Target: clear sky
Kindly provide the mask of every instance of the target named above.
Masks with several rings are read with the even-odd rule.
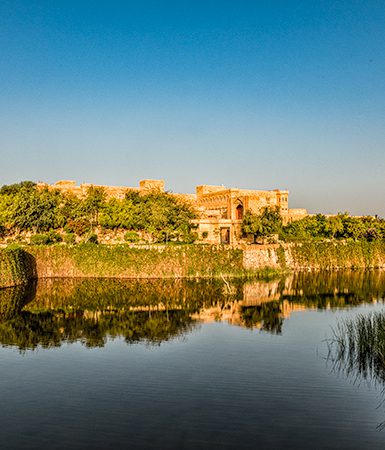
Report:
[[[177,192],[193,192],[197,184],[223,184],[227,186],[261,189],[285,188],[290,190],[290,207],[307,207],[312,212],[349,211],[354,214],[385,214],[385,2],[373,0],[200,1],[34,0],[0,0],[0,185],[26,180],[53,182],[63,178],[100,184],[136,185],[141,178],[164,178],[167,189]]]

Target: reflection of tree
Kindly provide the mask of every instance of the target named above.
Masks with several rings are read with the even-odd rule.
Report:
[[[108,338],[121,337],[130,343],[143,341],[154,344],[176,337],[189,331],[197,321],[226,320],[230,323],[278,334],[282,333],[283,321],[294,311],[308,309],[340,308],[352,306],[380,298],[385,291],[385,275],[374,272],[297,274],[284,279],[267,282],[258,281],[190,279],[186,280],[127,280],[105,279],[67,279],[41,280],[36,284],[0,290],[0,342],[4,345],[16,345],[23,349],[41,346],[50,347],[60,345],[62,341],[70,342],[79,341],[88,346],[103,346]]]
[[[143,341],[154,344],[176,337],[190,330],[194,324],[187,313],[182,311],[132,312],[107,312],[98,314],[98,318],[88,317],[79,313],[70,315],[58,312],[50,312],[32,313],[23,311],[10,319],[0,323],[0,340],[3,345],[15,345],[22,349],[32,349],[38,346],[47,347],[59,346],[63,341],[68,342],[80,341],[89,347],[97,347],[104,346],[108,337],[124,336],[126,343],[132,343]]]
[[[226,303],[228,299],[241,301],[243,284],[241,280],[235,280],[231,283],[233,288],[230,293],[222,280],[193,279],[161,280],[130,280],[108,279],[52,279],[54,280],[39,280],[37,294],[35,300],[25,307],[30,311],[35,311],[49,309],[58,309],[69,312],[77,310],[87,310],[91,311],[111,309],[147,308],[164,308],[184,309],[195,311],[207,304],[219,302]]]
[[[242,295],[242,283],[235,283],[230,293],[222,281],[196,280],[161,280],[143,281],[121,280],[87,280],[48,280],[39,282],[35,298],[31,302],[31,296],[26,296],[27,288],[5,290],[4,300],[0,305],[5,310],[0,319],[0,342],[4,345],[16,345],[21,349],[58,346],[63,341],[69,342],[80,341],[91,347],[104,345],[108,337],[123,337],[127,343],[144,342],[155,344],[174,338],[189,331],[195,323],[191,316],[206,304],[214,302],[226,303],[230,297],[236,298]]]
[[[0,321],[5,320],[8,318],[13,316],[23,308],[25,304],[29,302],[35,297],[36,293],[36,282],[29,283],[31,284],[17,286],[13,288],[0,289]]]
[[[385,273],[380,271],[341,271],[339,272],[321,272],[309,273],[301,272],[284,279],[268,283],[256,282],[247,283],[244,290],[246,303],[240,307],[241,324],[250,328],[258,328],[262,330],[279,334],[282,330],[283,319],[289,316],[292,311],[308,309],[332,309],[356,306],[365,302],[376,300],[384,297],[385,289]]]
[[[346,270],[344,271],[323,271],[308,273],[310,272],[300,272],[288,278],[286,284],[285,289],[282,293],[283,295],[304,297],[320,296],[326,296],[327,295],[331,297],[339,294],[352,295],[360,299],[361,302],[368,300],[368,296],[378,298],[384,298],[385,294],[385,271],[352,271]]]
[[[283,322],[281,306],[279,302],[273,301],[274,302],[263,303],[256,306],[251,306],[241,307],[241,316],[242,322],[246,327],[251,328],[257,327],[264,331],[271,332],[275,334],[280,334],[282,330],[282,326]]]

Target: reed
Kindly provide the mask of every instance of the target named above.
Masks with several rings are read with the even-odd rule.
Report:
[[[385,311],[371,313],[366,315],[362,314],[353,319],[344,320],[334,328],[332,337],[328,342],[328,360],[332,362],[335,369],[355,378],[384,383],[385,381]]]

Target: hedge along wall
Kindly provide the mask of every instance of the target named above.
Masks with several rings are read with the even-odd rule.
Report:
[[[87,244],[72,246],[61,245],[28,247],[28,252],[34,257],[39,278],[52,277],[105,277],[128,278],[166,278],[234,276],[245,275],[247,271],[243,267],[243,251],[239,249],[200,245],[164,246],[145,248],[132,248],[127,245],[116,245],[112,246]]]
[[[385,242],[380,241],[366,242],[368,241],[334,242],[318,242],[314,241],[312,242],[280,246],[276,245],[269,248],[263,248],[259,249],[255,248],[245,250],[244,257],[244,264],[245,268],[254,269],[259,269],[263,267],[269,267],[279,269],[304,270],[356,269],[385,268]]]
[[[0,288],[1,288],[19,285],[26,283],[30,279],[36,277],[36,273],[33,258],[21,248],[16,248],[14,249],[0,249]]]
[[[293,269],[335,269],[340,268],[344,269],[369,268],[385,268],[385,242],[381,241],[375,241],[371,242],[365,241],[351,241],[338,243],[328,242],[319,243],[313,242],[289,247],[288,258],[290,265]]]
[[[219,246],[191,245],[175,246],[171,245],[147,248],[132,248],[127,245],[117,245],[113,246],[86,244],[74,246],[60,245],[27,247],[25,251],[21,249],[0,249],[0,288],[25,283],[29,278],[76,277],[144,278],[224,277],[229,276],[263,275],[262,269],[270,268],[279,270],[284,269],[303,270],[367,268],[385,268],[385,242],[373,241],[375,242],[349,242],[345,243],[315,242],[292,245],[247,249],[243,250]]]

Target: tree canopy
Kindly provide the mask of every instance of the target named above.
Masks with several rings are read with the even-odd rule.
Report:
[[[273,235],[279,233],[282,227],[282,217],[278,207],[265,207],[260,214],[256,214],[249,210],[244,215],[241,228],[243,233],[252,235],[257,238],[260,237],[265,237]]]
[[[0,189],[0,230],[1,234],[23,231],[30,231],[37,233],[61,229],[80,236],[92,231],[97,227],[114,230],[118,229],[138,231],[145,231],[155,241],[175,240],[190,241],[194,239],[192,231],[191,221],[195,216],[194,208],[168,193],[159,193],[151,192],[145,195],[139,195],[138,191],[129,192],[124,199],[107,198],[103,188],[90,186],[84,197],[78,197],[70,193],[66,194],[54,189],[40,188],[31,182],[22,182],[14,185],[4,186]]]

